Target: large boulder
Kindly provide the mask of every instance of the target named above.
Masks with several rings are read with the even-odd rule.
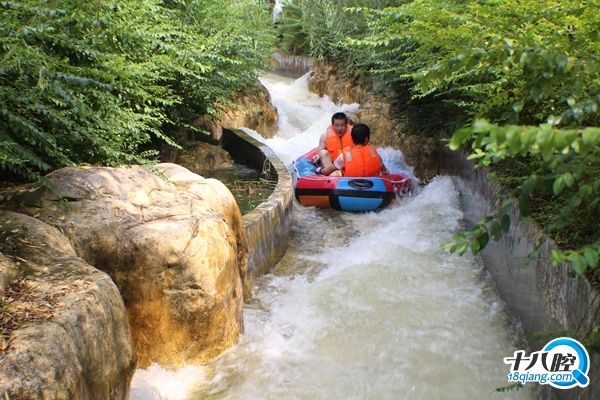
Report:
[[[58,229],[29,216],[0,210],[0,286],[2,297],[0,320],[0,398],[20,399],[126,399],[130,381],[136,366],[136,360],[125,308],[118,289],[107,274],[94,268],[77,256],[69,241]]]
[[[130,324],[140,366],[146,366],[153,362],[175,367],[181,363],[206,361],[237,341],[242,329],[242,281],[246,273],[247,253],[241,214],[232,194],[220,181],[203,178],[176,164],[158,164],[157,175],[142,167],[122,168],[65,168],[47,175],[42,184],[13,195],[10,200],[15,209],[33,216],[61,230],[70,241],[78,255],[92,265],[108,273],[119,287],[128,311]]]
[[[233,167],[234,162],[228,152],[221,147],[204,142],[195,142],[176,153],[175,163],[182,166],[199,175],[203,175],[215,170],[225,169]]]
[[[270,94],[262,84],[258,83],[251,87],[242,95],[236,99],[235,105],[227,110],[223,115],[221,125],[227,128],[239,128],[246,127],[255,130],[265,137],[271,137],[276,134],[278,127],[278,116],[276,107],[272,106]]]

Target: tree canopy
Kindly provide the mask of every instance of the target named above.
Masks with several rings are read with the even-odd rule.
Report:
[[[85,163],[113,164],[146,162],[156,152],[141,152],[139,146],[156,138],[175,145],[168,134],[176,128],[194,129],[191,125],[192,120],[202,114],[215,114],[220,106],[228,104],[244,88],[256,81],[258,71],[267,67],[274,40],[268,3],[249,0],[229,1],[203,0],[160,0],[88,1],[21,0],[0,2],[0,171],[31,179],[61,166]]]

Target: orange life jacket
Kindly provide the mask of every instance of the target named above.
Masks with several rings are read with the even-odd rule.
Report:
[[[353,142],[351,136],[351,132],[352,126],[348,124],[346,127],[346,131],[343,133],[341,137],[335,132],[333,127],[331,124],[327,129],[326,144],[326,148],[330,155],[331,160],[335,160],[342,152],[345,147],[353,146]]]
[[[382,162],[375,146],[371,145],[366,145],[364,146],[358,146],[346,147],[343,152],[344,166],[343,176],[363,177],[370,176],[376,176],[380,174],[382,167]]]

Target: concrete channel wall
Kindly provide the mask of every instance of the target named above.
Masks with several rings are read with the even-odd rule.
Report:
[[[251,297],[253,285],[256,278],[268,272],[279,260],[287,249],[291,232],[292,222],[293,189],[291,176],[286,167],[268,146],[264,145],[241,130],[223,128],[222,147],[231,154],[232,158],[238,163],[248,165],[262,172],[270,178],[277,181],[276,187],[268,198],[254,209],[243,216],[244,224],[248,245],[248,261],[247,274],[244,284],[244,293],[246,298]]]
[[[485,266],[492,277],[501,298],[507,306],[510,313],[520,325],[529,345],[529,351],[539,351],[551,339],[562,336],[568,336],[580,340],[587,337],[599,315],[600,304],[598,293],[584,277],[574,275],[567,264],[551,266],[551,253],[555,246],[552,241],[544,237],[538,226],[533,222],[520,219],[519,210],[512,210],[510,231],[498,242],[491,241],[482,253]],[[474,170],[473,165],[465,156],[457,153],[447,153],[441,160],[441,172],[452,176],[462,200],[466,227],[470,228],[492,209],[501,187],[491,179],[484,170]],[[566,390],[553,389],[547,385],[541,385],[541,399],[578,399],[595,400],[600,399],[600,360],[597,354],[591,354],[590,383],[586,389],[577,388]],[[541,246],[529,261],[529,256],[541,240]]]

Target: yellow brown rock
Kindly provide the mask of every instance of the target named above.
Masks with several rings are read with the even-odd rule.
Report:
[[[0,210],[0,276],[3,286],[1,325],[0,398],[16,399],[125,399],[136,364],[136,360],[125,308],[117,287],[107,274],[94,268],[78,257],[67,239],[58,229],[26,215]]]
[[[140,366],[148,366],[152,361],[171,367],[188,362],[205,362],[237,341],[243,328],[241,315],[243,300],[241,279],[246,273],[247,252],[240,211],[231,193],[219,181],[203,178],[176,164],[158,164],[160,177],[141,167],[123,168],[64,168],[48,175],[43,186],[12,195],[11,201],[18,209],[60,229],[69,240],[78,255],[92,265],[108,273],[118,286],[126,306]]]
[[[276,134],[278,127],[278,118],[277,109],[272,105],[270,95],[266,88],[259,83],[249,88],[235,100],[233,105],[225,107],[219,115],[215,117],[211,117],[206,115],[198,118],[193,122],[197,127],[211,133],[212,139],[219,140],[222,136],[223,127],[228,128],[240,128],[244,127],[252,129],[258,132],[265,137],[271,137]]]
[[[182,150],[177,152],[174,162],[199,175],[203,175],[217,169],[229,168],[233,166],[234,162],[229,154],[223,148],[204,142],[197,142],[187,146]]]

